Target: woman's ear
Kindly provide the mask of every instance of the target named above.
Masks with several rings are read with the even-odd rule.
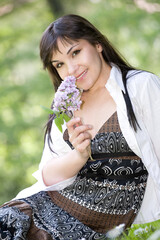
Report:
[[[100,43],[97,43],[96,46],[96,48],[98,52],[102,52],[103,50],[103,49]]]

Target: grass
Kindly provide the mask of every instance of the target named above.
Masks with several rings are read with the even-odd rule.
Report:
[[[108,239],[121,240],[160,240],[160,220],[157,220],[157,221],[149,223],[143,224],[134,224],[128,229],[124,232],[118,237],[114,238],[110,238]]]

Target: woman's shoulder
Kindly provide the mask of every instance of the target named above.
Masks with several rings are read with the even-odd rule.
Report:
[[[139,70],[132,70],[134,71],[129,71],[128,76],[127,83],[127,87],[129,94],[132,99],[134,98],[137,101],[143,102],[144,104],[145,100],[143,99],[149,98],[151,95],[160,98],[157,96],[160,96],[160,78],[156,75],[150,72]]]
[[[157,76],[153,73],[148,71],[135,69],[136,70],[132,70],[128,71],[128,72],[127,76],[128,80],[134,80],[132,79],[136,80],[139,79],[137,80],[143,79],[141,80],[146,79],[148,79],[155,76],[156,78]]]
[[[160,78],[156,75],[154,73],[142,70],[132,70],[128,72],[127,77],[127,83],[128,87],[144,87],[148,85],[148,84],[151,85],[155,83],[159,85],[160,85]]]

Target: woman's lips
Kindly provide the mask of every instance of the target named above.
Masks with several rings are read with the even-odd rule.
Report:
[[[87,71],[86,69],[85,71],[84,71],[79,75],[75,78],[78,80],[84,79],[82,78],[86,75]]]

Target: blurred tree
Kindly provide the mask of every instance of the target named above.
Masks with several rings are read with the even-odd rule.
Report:
[[[42,0],[32,0],[16,6],[10,13],[2,15],[0,21],[0,63],[0,122],[0,181],[1,185],[0,192],[0,204],[14,197],[19,191],[35,182],[35,180],[32,176],[32,174],[38,167],[40,161],[43,148],[43,144],[44,126],[47,120],[47,116],[41,108],[40,105],[48,106],[49,107],[54,95],[53,89],[49,80],[48,75],[43,72],[41,63],[39,57],[39,41],[42,33],[53,17],[50,13],[47,3]],[[13,1],[4,1],[2,6],[9,4]]]
[[[40,104],[49,107],[55,94],[47,73],[42,70],[42,65],[39,58],[39,42],[42,34],[50,22],[52,22],[59,15],[72,13],[81,15],[91,21],[99,30],[103,32],[116,47],[127,59],[130,63],[136,67],[148,70],[160,75],[160,70],[159,66],[160,58],[160,18],[158,12],[150,13],[136,6],[134,0],[80,0],[60,0],[62,6],[61,10],[53,10],[58,12],[53,12],[48,2],[43,0],[0,0],[0,11],[2,14],[0,20],[0,101],[0,179],[1,186],[0,191],[0,203],[9,200],[16,195],[19,191],[35,182],[32,174],[38,167],[43,149],[43,144],[44,126],[47,120],[46,113],[41,109]],[[158,3],[158,0],[145,0],[149,3]]]
[[[142,9],[148,12],[149,13],[151,13],[160,12],[160,4],[158,3],[152,2],[148,2],[145,0],[134,0],[134,1],[138,8]]]
[[[31,2],[33,0],[1,0],[0,7],[0,16],[2,16],[6,14],[8,14],[14,10],[14,9],[22,6],[23,4]]]
[[[64,2],[61,0],[47,0],[48,3],[50,7],[53,14],[57,17],[64,14]]]

